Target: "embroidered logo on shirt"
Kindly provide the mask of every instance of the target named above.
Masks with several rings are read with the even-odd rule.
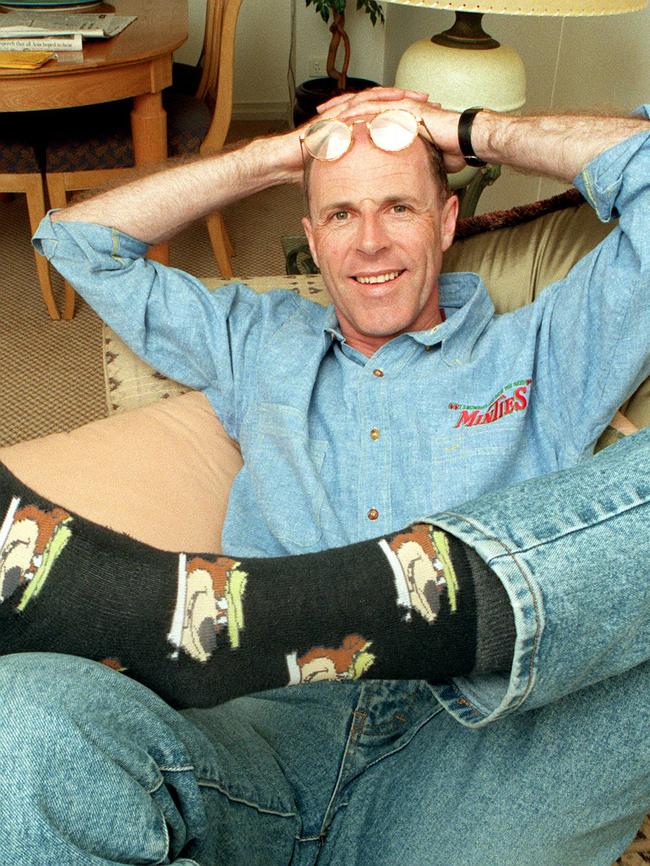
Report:
[[[502,387],[491,401],[481,406],[458,403],[450,403],[448,409],[459,412],[454,428],[470,427],[497,422],[511,413],[525,411],[529,402],[529,392],[532,385],[532,379],[521,379]]]

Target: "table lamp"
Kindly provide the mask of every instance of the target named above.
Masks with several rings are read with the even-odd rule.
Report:
[[[485,13],[555,17],[595,16],[616,14],[641,10],[647,0],[387,0],[391,3],[414,7],[446,9],[456,11],[456,20],[451,28],[430,38],[417,41],[406,50],[399,63],[395,82],[397,86],[419,90],[430,94],[445,107],[460,111],[473,106],[480,106],[502,111],[513,111],[524,105],[526,84],[524,65],[519,55],[513,48],[501,45],[483,30],[481,20]]]
[[[474,105],[500,111],[513,111],[524,105],[526,90],[526,79],[523,61],[515,49],[501,44],[483,30],[482,19],[485,13],[555,17],[594,16],[617,14],[641,10],[648,0],[386,0],[390,3],[421,8],[434,8],[455,11],[456,17],[453,27],[428,39],[419,40],[407,48],[399,62],[395,82],[396,86],[427,93],[445,108],[461,111]],[[449,176],[451,189],[464,189],[476,175],[476,170],[470,167]],[[480,182],[471,194],[468,212],[472,212],[481,188]],[[498,168],[494,172],[483,183],[491,183],[498,175]]]

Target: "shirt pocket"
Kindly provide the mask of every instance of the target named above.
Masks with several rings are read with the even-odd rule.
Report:
[[[432,458],[432,482],[434,490],[441,489],[446,492],[445,497],[451,507],[475,498],[504,484],[511,483],[516,470],[518,448],[522,429],[516,424],[501,426],[496,423],[456,429],[434,439]]]
[[[320,517],[325,494],[321,473],[328,447],[327,441],[310,438],[305,417],[300,411],[287,405],[263,403],[255,408],[255,417],[247,422],[250,456],[247,462],[253,497],[265,522],[273,535],[286,547],[313,548],[321,538],[322,530]]]

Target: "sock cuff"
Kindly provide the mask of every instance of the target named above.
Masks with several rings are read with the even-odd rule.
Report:
[[[487,565],[472,548],[465,546],[465,554],[473,573],[477,615],[477,641],[474,673],[483,673],[509,670],[512,664],[516,637],[513,609],[507,592],[498,576]]]

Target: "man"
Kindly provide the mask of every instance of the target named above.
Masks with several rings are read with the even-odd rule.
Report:
[[[319,683],[178,714],[126,676],[68,657],[10,657],[2,665],[6,733],[0,767],[31,778],[20,805],[3,788],[6,810],[21,814],[27,842],[15,828],[4,848],[30,862],[608,864],[627,842],[647,806],[647,479],[646,433],[552,480],[532,482],[435,516],[431,532],[421,533],[428,516],[504,483],[575,465],[590,449],[617,406],[648,374],[648,120],[642,118],[508,118],[484,111],[463,117],[431,105],[421,95],[386,89],[331,102],[322,116],[350,124],[349,147],[341,126],[305,132],[304,146],[315,160],[309,164],[309,216],[304,225],[335,309],[324,311],[287,293],[257,297],[236,286],[210,295],[189,277],[143,260],[145,244],[166,238],[191,219],[274,183],[299,180],[304,156],[298,131],[140,181],[55,215],[38,235],[43,251],[132,346],[163,372],[204,390],[228,431],[241,442],[246,464],[233,486],[223,548],[235,557],[219,577],[235,671],[247,648],[247,557],[284,557],[265,606],[262,588],[252,617],[263,623],[263,609],[288,607],[281,629],[264,624],[257,661],[279,631],[292,681],[320,678],[309,665],[384,678],[376,682]],[[438,276],[443,253],[453,239],[456,199],[446,197],[425,138],[441,150],[447,169],[464,163],[460,145],[483,159],[574,179],[604,217],[621,210],[620,229],[535,306],[497,319],[476,276]],[[510,400],[512,411],[494,409],[491,423],[454,425],[448,405],[489,406]],[[340,555],[315,552],[385,535],[338,582]],[[309,643],[315,620],[350,621],[337,646]],[[385,610],[374,620],[363,611],[381,603],[384,568],[397,587],[398,622]],[[112,557],[117,542],[87,527],[82,540],[95,557]],[[438,652],[453,658],[446,675],[427,667]],[[183,603],[173,631],[182,652],[185,628]],[[192,633],[201,654],[214,649],[199,626]],[[450,632],[438,649],[421,650],[433,633]],[[336,557],[325,580],[312,557]],[[17,728],[31,748],[18,758]],[[477,654],[462,658],[466,642],[476,642]],[[426,556],[432,578],[419,581]],[[350,650],[345,662],[334,662],[338,650]]]

